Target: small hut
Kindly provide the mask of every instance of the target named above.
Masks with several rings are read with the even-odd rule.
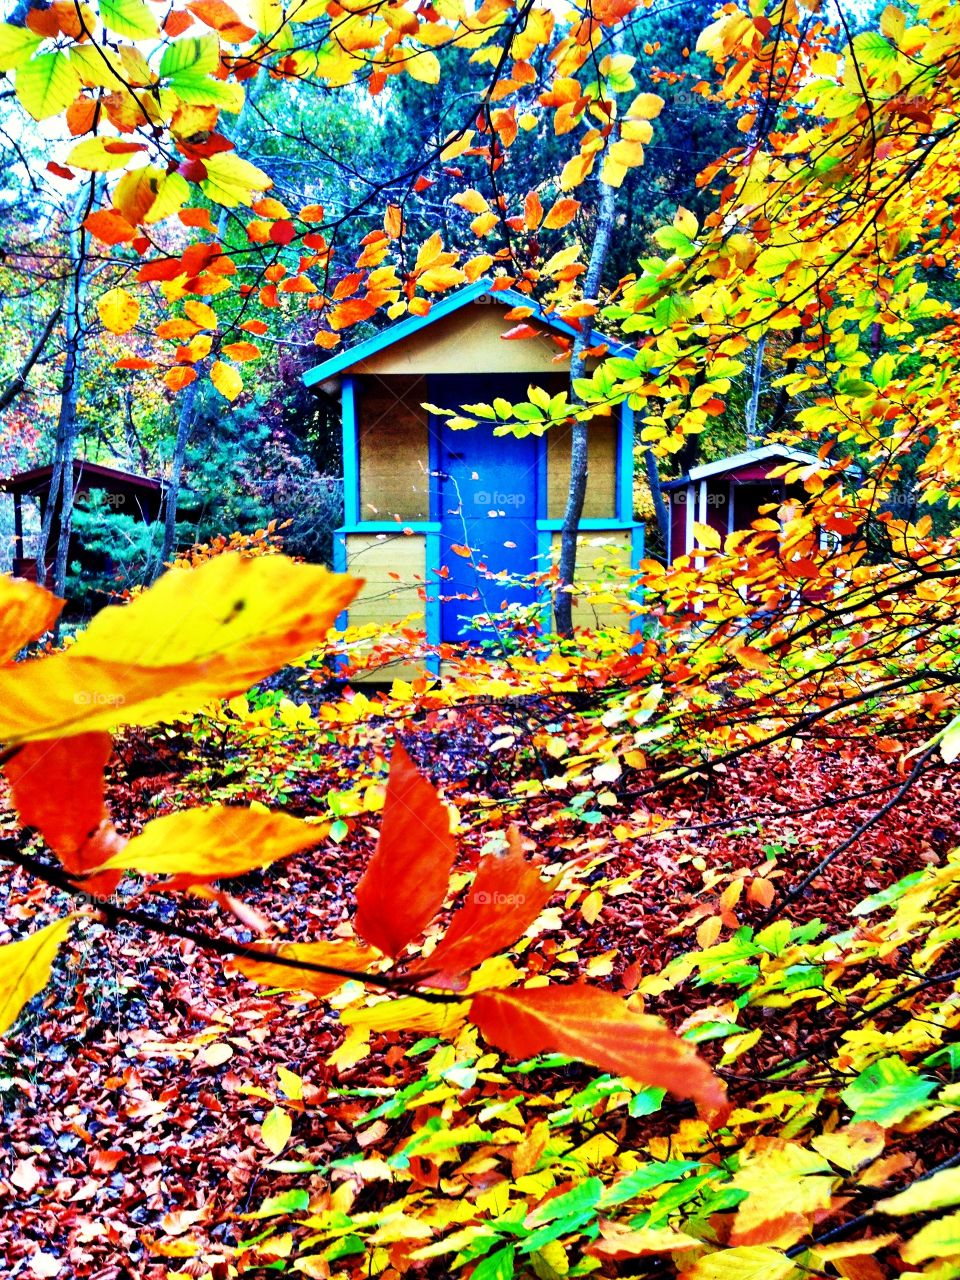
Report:
[[[569,386],[568,362],[558,360],[577,330],[540,310],[526,296],[483,279],[435,302],[427,316],[407,317],[307,372],[305,384],[339,399],[342,417],[345,521],[335,534],[335,568],[364,576],[367,585],[349,612],[350,623],[383,623],[423,612],[425,640],[432,645],[477,637],[471,620],[513,604],[548,601],[511,579],[546,570],[558,544],[569,479],[570,429],[552,428],[543,436],[496,437],[488,425],[458,431],[424,405],[453,409],[502,397],[513,403],[527,400],[531,384],[553,394]],[[642,554],[642,526],[633,519],[633,413],[623,404],[589,425],[589,483],[580,534],[585,542],[601,541],[617,548],[628,563],[636,564]],[[520,308],[535,336],[505,341],[511,308]],[[632,357],[633,350],[595,333],[590,340],[605,352]],[[588,547],[580,556],[583,573],[590,574]],[[511,575],[499,582],[490,575]]]
[[[753,521],[759,518],[759,508],[795,496],[802,501],[805,495],[802,486],[786,485],[784,479],[771,474],[791,463],[820,469],[823,465],[816,455],[778,444],[771,444],[691,468],[685,475],[664,483],[662,489],[669,506],[667,559],[671,563],[680,557],[694,555],[696,551],[695,524],[707,525],[723,537],[732,532],[749,529]]]
[[[79,459],[74,461],[72,476],[75,504],[81,504],[91,492],[103,492],[116,511],[147,523],[155,522],[161,514],[165,486],[163,481]],[[50,497],[53,469],[50,464],[19,473],[0,481],[0,491],[13,494],[15,530],[14,576],[37,580],[36,558],[24,556],[23,501],[38,503],[41,521]],[[59,523],[54,519],[48,541],[48,574],[52,569],[52,561],[59,537]],[[71,534],[69,559],[84,564],[84,551],[77,538]]]

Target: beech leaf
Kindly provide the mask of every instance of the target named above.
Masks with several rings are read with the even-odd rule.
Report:
[[[25,1004],[45,987],[50,977],[51,967],[59,947],[66,936],[75,917],[71,914],[58,920],[20,940],[0,946],[0,1035],[9,1029]]]
[[[729,1110],[724,1086],[692,1045],[676,1036],[660,1018],[633,1012],[622,999],[604,990],[579,983],[481,993],[473,999],[469,1016],[490,1043],[520,1059],[551,1052],[567,1053],[604,1070],[646,1086],[664,1088],[679,1097],[692,1099],[711,1125],[722,1124]]]
[[[174,875],[189,883],[200,883],[239,876],[316,845],[322,837],[320,829],[288,815],[215,804],[200,808],[165,815],[148,822],[142,832],[128,841],[124,848],[103,865],[105,869],[127,870],[150,875]]]
[[[454,914],[440,942],[430,955],[417,961],[409,972],[425,974],[424,985],[462,990],[467,984],[465,975],[485,959],[507,949],[521,937],[540,914],[553,892],[559,877],[547,883],[541,879],[537,866],[524,857],[518,833],[510,828],[508,850],[505,854],[491,853],[484,856],[463,904]]]
[[[246,558],[229,552],[193,569],[172,569],[130,604],[102,609],[70,649],[0,670],[0,736],[10,743],[67,736],[123,725],[150,725],[200,707],[213,698],[234,696],[258,680],[315,649],[361,585],[360,580],[277,556]]]
[[[358,909],[355,925],[358,933],[386,954],[395,958],[422,932],[444,902],[455,855],[455,843],[451,833],[449,815],[432,785],[420,774],[399,742],[392,753],[381,830],[376,849],[356,890]]]

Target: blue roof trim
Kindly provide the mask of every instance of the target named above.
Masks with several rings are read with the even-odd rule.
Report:
[[[412,336],[426,327],[487,295],[506,306],[530,308],[532,319],[552,330],[575,338],[579,331],[572,325],[546,312],[529,297],[513,289],[493,289],[494,281],[483,278],[434,302],[428,315],[408,317],[389,326],[379,333],[341,352],[307,371],[303,379],[305,386],[313,386],[349,369],[379,352]],[[636,353],[636,349],[591,329],[591,339],[596,345],[605,344],[610,355],[632,358]]]

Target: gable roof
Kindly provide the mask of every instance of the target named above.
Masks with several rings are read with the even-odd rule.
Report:
[[[682,476],[664,483],[661,488],[670,490],[720,474],[723,474],[762,462],[779,458],[784,461],[824,468],[826,464],[816,455],[781,444],[770,444],[713,461],[692,468]]]
[[[426,316],[409,316],[386,327],[380,333],[351,346],[308,370],[303,379],[305,386],[314,386],[338,374],[348,370],[382,350],[402,341],[485,296],[507,308],[522,307],[531,310],[528,319],[564,336],[575,338],[580,333],[576,327],[545,311],[529,297],[511,288],[497,289],[495,280],[483,278],[446,295],[432,305]],[[607,346],[608,354],[632,358],[636,349],[591,329],[590,334],[592,344]]]
[[[75,483],[82,478],[86,479],[93,488],[106,488],[110,486],[153,493],[158,493],[166,487],[164,481],[81,459],[73,459],[73,475]],[[11,493],[26,493],[35,488],[43,488],[51,483],[53,471],[52,464],[45,464],[0,480],[0,490]]]

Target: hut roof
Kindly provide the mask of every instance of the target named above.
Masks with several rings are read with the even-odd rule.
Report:
[[[154,494],[161,492],[165,486],[164,481],[81,459],[75,459],[73,463],[74,480],[85,479],[92,487]],[[27,494],[43,490],[51,484],[53,465],[46,465],[30,469],[0,480],[0,490],[11,493]]]
[[[780,444],[770,444],[723,458],[691,468],[686,474],[662,484],[664,490],[673,490],[713,476],[725,474],[768,462],[772,464],[792,462],[809,466],[822,467],[826,466],[817,455]]]
[[[314,386],[350,369],[379,352],[408,338],[466,306],[488,296],[491,301],[507,308],[522,307],[530,311],[529,319],[538,325],[567,337],[577,337],[579,330],[572,325],[545,311],[528,296],[510,288],[497,288],[495,280],[484,278],[446,295],[432,305],[426,316],[411,316],[387,326],[379,333],[340,352],[307,371],[304,376],[305,385]],[[636,354],[635,349],[592,329],[590,335],[592,343],[606,345],[609,354],[630,358]]]

